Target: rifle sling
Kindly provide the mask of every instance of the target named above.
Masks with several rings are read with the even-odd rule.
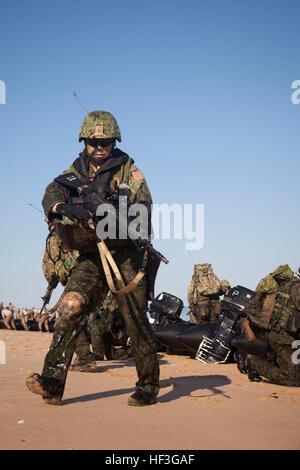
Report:
[[[144,272],[140,270],[133,280],[126,286],[122,278],[118,268],[115,262],[104,241],[103,240],[97,243],[104,271],[109,288],[114,294],[120,295],[124,295],[135,290],[137,286],[141,280],[144,276]],[[121,289],[117,290],[114,283],[109,265],[110,265],[117,280],[117,282],[120,288]]]

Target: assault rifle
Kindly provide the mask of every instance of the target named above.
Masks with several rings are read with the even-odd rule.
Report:
[[[129,239],[139,251],[148,251],[148,253],[158,260],[166,264],[169,262],[164,256],[153,247],[148,237],[148,235],[137,238],[136,234],[137,232],[128,225],[128,218],[127,207],[126,210],[126,220],[122,220],[122,217],[119,217],[118,202],[121,195],[110,189],[106,189],[104,192],[100,192],[81,182],[73,172],[71,172],[59,176],[55,179],[58,183],[67,188],[72,192],[76,191],[79,195],[79,197],[70,196],[67,200],[68,204],[80,205],[87,209],[91,214],[94,221],[97,225],[97,208],[102,204],[111,204],[115,210],[110,213],[111,217],[115,219],[116,225],[122,234],[128,234]],[[125,193],[124,196],[128,196]]]
[[[49,285],[51,284],[48,284],[48,286],[46,290],[45,295],[42,297],[43,303],[42,307],[40,311],[40,315],[42,315],[43,311],[46,306],[50,301],[52,293],[54,289],[54,288]]]

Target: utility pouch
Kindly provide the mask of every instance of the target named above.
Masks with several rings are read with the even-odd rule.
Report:
[[[79,252],[75,250],[70,251],[62,253],[61,257],[55,264],[55,268],[59,281],[64,285],[65,285],[72,269],[78,264],[77,258],[79,257]]]
[[[298,311],[291,311],[289,316],[287,320],[286,330],[291,336],[298,337],[300,334],[300,312]]]
[[[66,251],[66,252],[63,251],[60,238],[54,230],[47,238],[46,244],[46,248],[43,259],[42,266],[43,272],[45,277],[48,282],[52,287],[56,287],[57,283],[60,282],[65,285],[72,269],[78,264],[79,251],[75,250]]]
[[[58,222],[55,226],[56,231],[60,240],[63,251],[76,250],[87,253],[90,252],[97,253],[97,240],[95,234],[81,226],[76,223],[72,224],[66,224],[62,222]]]

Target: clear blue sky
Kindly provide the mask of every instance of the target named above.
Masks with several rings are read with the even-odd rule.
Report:
[[[170,264],[160,268],[156,292],[167,291],[186,299],[187,286],[195,263],[211,262],[218,276],[254,289],[260,278],[280,264],[287,263],[295,270],[299,265],[299,136],[300,106],[292,103],[292,82],[300,78],[299,41],[299,0],[254,0],[176,1],[68,1],[9,0],[0,5],[0,80],[5,81],[7,89],[6,104],[0,105],[1,199],[0,261],[0,300],[22,306],[40,305],[40,298],[47,286],[40,268],[47,228],[43,216],[29,206],[29,202],[39,207],[46,185],[75,159],[82,147],[78,142],[78,132],[85,114],[72,95],[74,89],[88,110],[104,109],[113,113],[119,122],[123,141],[120,148],[131,155],[145,175],[155,203],[205,204],[205,242],[203,250],[190,252],[184,250],[185,241],[157,241],[155,246],[170,259]]]

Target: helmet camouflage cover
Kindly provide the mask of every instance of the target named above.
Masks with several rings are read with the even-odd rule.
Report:
[[[86,138],[114,138],[121,142],[121,135],[119,127],[117,122],[113,115],[106,111],[99,110],[91,112],[86,116],[82,124],[80,131],[79,138],[79,142]]]

